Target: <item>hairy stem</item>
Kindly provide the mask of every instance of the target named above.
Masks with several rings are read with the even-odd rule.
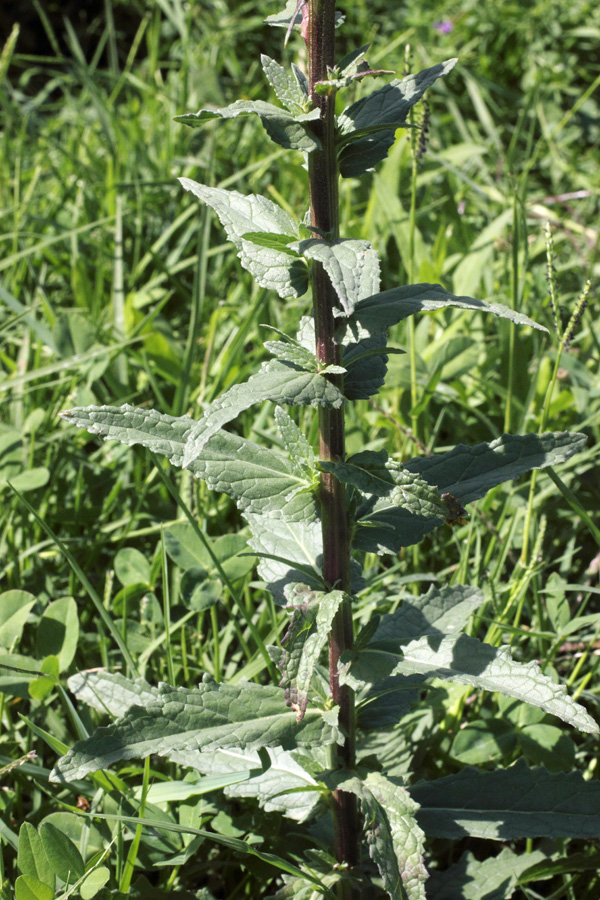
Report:
[[[309,0],[309,11],[307,41],[311,98],[322,112],[315,129],[323,148],[309,154],[309,182],[311,223],[331,239],[339,237],[338,177],[334,127],[335,93],[320,95],[315,92],[315,83],[327,79],[327,67],[334,65],[334,20],[335,8],[333,0]],[[350,538],[345,486],[332,475],[323,473],[321,483],[321,496],[324,576],[327,585],[350,593]],[[343,651],[353,646],[353,626],[350,599],[342,604],[334,621],[330,641],[330,688],[333,701],[339,708],[339,722],[344,734],[344,741],[334,762],[340,767],[351,768],[355,765],[355,716],[353,691],[339,683],[338,662]],[[340,364],[340,348],[335,337],[336,323],[333,313],[336,295],[329,278],[319,263],[313,263],[312,285],[316,335],[316,350],[318,361],[324,365]],[[356,797],[337,790],[333,797],[333,811],[336,859],[353,867],[359,863],[359,825]],[[319,453],[322,460],[338,461],[345,459],[344,410],[323,408],[319,414]],[[353,895],[348,885],[341,884],[339,897],[350,899]],[[343,375],[329,376],[342,387]]]

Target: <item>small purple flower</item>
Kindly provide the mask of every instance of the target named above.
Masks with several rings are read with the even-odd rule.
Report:
[[[443,20],[434,23],[433,28],[440,34],[448,34],[452,32],[453,28],[453,23],[449,20]]]

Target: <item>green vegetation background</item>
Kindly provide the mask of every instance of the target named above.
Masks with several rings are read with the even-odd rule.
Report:
[[[35,748],[39,758],[13,771],[0,798],[8,832],[15,835],[21,822],[59,814],[58,793],[46,780],[56,755],[21,717],[68,745],[77,737],[77,720],[64,692],[67,677],[80,669],[121,664],[85,587],[57,545],[6,484],[12,481],[77,561],[148,678],[192,686],[206,670],[218,679],[265,678],[264,663],[219,579],[180,523],[184,520],[148,454],[67,429],[56,416],[61,409],[98,403],[146,405],[171,414],[198,413],[222,391],[256,371],[269,324],[292,334],[306,301],[283,302],[251,283],[213,217],[175,182],[180,175],[247,193],[263,193],[302,217],[308,200],[302,158],[276,147],[251,118],[194,131],[173,122],[173,116],[238,99],[270,99],[259,65],[260,52],[281,60],[283,32],[262,25],[274,4],[166,1],[119,5],[106,0],[102,12],[62,19],[50,4],[38,6],[43,39],[29,20],[0,63],[0,492],[0,584],[27,613],[15,619],[0,610],[0,661],[38,670],[49,654],[58,656],[58,679],[49,694],[30,677],[0,676],[0,767]],[[420,318],[415,329],[417,406],[412,405],[407,356],[393,356],[387,385],[374,403],[358,402],[348,418],[348,449],[386,447],[397,459],[495,438],[504,431],[538,431],[558,342],[548,299],[545,222],[552,226],[559,313],[566,322],[587,279],[592,278],[591,303],[561,364],[546,427],[587,432],[588,449],[560,469],[560,481],[538,476],[531,519],[527,518],[530,481],[499,487],[473,508],[467,524],[437,533],[398,560],[388,560],[360,604],[364,621],[386,605],[386,574],[402,572],[411,591],[437,580],[482,585],[490,602],[472,629],[493,642],[510,642],[516,659],[537,659],[599,714],[600,606],[599,545],[600,330],[594,288],[598,278],[600,12],[597,3],[561,0],[392,4],[363,1],[346,5],[347,23],[339,33],[339,55],[371,40],[370,65],[403,74],[407,43],[413,70],[456,55],[460,64],[430,93],[427,149],[418,169],[416,239],[411,259],[408,216],[411,188],[411,145],[402,132],[388,160],[363,183],[347,179],[341,189],[342,235],[372,240],[382,259],[383,288],[418,281],[440,282],[453,291],[517,307],[550,329],[550,337],[455,310]],[[495,704],[451,689],[441,693],[420,763],[424,777],[450,773],[466,762],[506,766],[519,755],[557,770],[579,769],[597,778],[593,740],[549,725],[530,739]],[[171,476],[224,561],[245,548],[243,524],[230,500],[179,473]],[[263,640],[272,642],[283,625],[244,556],[228,564]],[[588,872],[545,884],[546,896],[597,897],[599,880]],[[274,439],[271,408],[244,413],[235,425],[246,437]],[[462,721],[511,721],[484,731],[484,743],[458,738]],[[222,801],[223,828],[257,828]],[[238,895],[257,896],[263,875],[258,866]],[[296,35],[282,56],[303,65],[303,45]],[[210,884],[224,896],[239,876],[227,871]],[[15,870],[10,838],[3,832],[6,878]],[[298,419],[315,437],[316,422],[308,410]],[[396,347],[407,348],[405,323],[395,331]],[[205,570],[201,580],[185,577],[192,564]],[[141,781],[140,769],[127,767],[132,786]],[[1,23],[10,32],[10,6]],[[212,871],[209,857],[196,866]]]

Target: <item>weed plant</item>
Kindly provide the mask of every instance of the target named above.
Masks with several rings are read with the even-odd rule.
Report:
[[[595,13],[573,5],[558,34],[534,26],[541,7],[522,22],[498,6],[518,45],[533,49],[515,85],[508,81],[516,59],[497,57],[496,25],[465,9],[452,20],[450,35],[434,33],[423,11],[412,10],[410,34],[373,6],[357,5],[333,41],[331,4],[312,4],[309,34],[291,33],[291,55],[309,80],[273,63],[287,26],[264,33],[258,12],[211,4],[207,30],[196,38],[194,12],[173,3],[145,17],[125,63],[115,51],[100,71],[100,53],[116,41],[109,26],[95,60],[86,59],[69,30],[70,57],[28,64],[17,84],[3,82],[4,142],[12,189],[5,193],[4,389],[9,398],[2,437],[4,579],[1,614],[4,811],[1,832],[5,896],[305,896],[480,897],[484,889],[498,896],[596,897],[595,722],[576,699],[596,713],[597,568],[597,336],[586,306],[598,234],[591,228],[595,171],[578,138],[594,134],[593,57],[582,74]],[[169,117],[200,106],[227,115],[238,84],[247,103],[266,99],[256,58],[263,51],[263,70],[291,115],[269,113],[265,124],[308,156],[274,145],[250,117],[192,133]],[[339,61],[362,44],[371,10],[381,15],[380,40],[367,52],[371,70],[394,69],[408,39],[414,46],[403,67],[430,73],[429,109],[411,92],[414,76],[394,86],[404,117],[377,121],[380,81],[362,72],[364,55]],[[56,430],[56,412],[69,405],[71,421],[127,443],[142,443],[187,469],[175,478],[156,457]],[[258,285],[248,280],[207,213],[168,188],[174,172],[221,220]],[[464,33],[461,62],[445,80],[442,49]],[[337,205],[330,123],[335,108],[341,178]],[[369,113],[365,132],[347,123],[359,97]],[[425,31],[441,45],[430,58],[420,44]],[[27,86],[42,72],[48,89],[32,95]],[[540,465],[543,476],[501,484]],[[559,728],[555,715],[581,728],[587,737]],[[559,51],[573,74],[566,82],[555,59]],[[468,71],[475,45],[480,53],[480,74]],[[184,123],[201,124],[215,113],[200,113]],[[197,407],[199,427],[181,414]],[[96,405],[134,403],[137,411]],[[490,297],[491,310],[468,294]]]

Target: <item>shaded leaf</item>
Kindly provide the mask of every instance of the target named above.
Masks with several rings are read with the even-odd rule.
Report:
[[[473,612],[483,604],[484,598],[482,591],[476,587],[459,585],[447,585],[440,588],[433,586],[424,594],[416,596],[412,595],[405,597],[399,609],[382,617],[371,642],[376,643],[395,641],[404,642],[430,634],[448,634],[457,633],[463,629]]]
[[[73,883],[83,876],[85,869],[84,862],[79,851],[73,842],[54,825],[49,822],[42,822],[39,832],[47,858],[57,876],[64,882]]]
[[[380,283],[380,267],[378,255],[369,242],[361,240],[352,240],[342,239],[331,241],[319,239],[309,239],[289,245],[301,255],[309,259],[319,261],[329,276],[346,315],[350,315],[358,301],[371,295],[378,290]]]
[[[395,132],[397,128],[405,125],[410,109],[420,100],[424,93],[438,78],[447,74],[454,66],[457,60],[452,59],[401,79],[397,79],[347,107],[338,118],[338,155],[341,176],[359,176],[385,158],[395,139]]]
[[[398,642],[374,641],[352,661],[342,656],[344,678],[370,684],[394,674],[418,674],[447,681],[452,681],[504,694],[530,703],[588,733],[600,733],[599,726],[586,710],[569,696],[565,685],[554,683],[550,677],[543,675],[537,662],[519,663],[513,660],[508,646],[495,647],[463,634],[455,635],[430,634],[404,644]]]
[[[51,780],[62,782],[76,780],[101,768],[105,768],[120,760],[144,758],[151,754],[166,756],[175,751],[198,750],[207,752],[234,747],[252,749],[277,746],[287,749],[313,743],[334,743],[338,736],[337,727],[332,723],[331,713],[323,714],[318,710],[310,709],[301,723],[297,723],[294,714],[287,709],[281,690],[277,687],[247,683],[236,685],[206,683],[192,690],[161,685],[158,695],[143,708],[139,706],[130,707],[126,714],[114,724],[97,730],[93,736],[76,744],[59,762],[51,774]]]
[[[505,481],[515,479],[526,472],[563,462],[575,454],[582,451],[587,441],[586,434],[564,432],[552,433],[517,435],[505,434],[490,443],[483,443],[472,446],[458,445],[451,451],[430,457],[415,458],[404,464],[407,471],[420,474],[427,483],[435,486],[441,491],[448,492],[457,497],[463,505],[482,497],[492,488]]]
[[[295,115],[272,104],[264,101],[238,100],[226,107],[214,109],[200,109],[198,113],[175,116],[174,120],[191,127],[199,127],[214,119],[221,118],[233,118],[253,114],[259,117],[264,128],[271,139],[285,148],[308,152],[321,148],[321,143],[310,129],[308,123],[319,117],[319,109],[306,113]]]
[[[99,670],[81,671],[67,680],[68,688],[80,702],[84,703],[101,713],[109,715],[114,718],[123,716],[131,706],[143,706],[157,702],[159,695],[159,690],[143,679],[132,680],[119,673],[115,673]]]
[[[600,838],[600,781],[585,781],[580,771],[552,774],[542,767],[532,769],[521,759],[509,768],[484,773],[469,767],[458,773],[428,782],[421,781],[412,786],[411,795],[421,807],[417,815],[418,821],[428,835],[450,839],[459,839],[467,835],[496,840],[509,840],[525,837],[551,837]]]
[[[75,656],[79,635],[79,624],[77,606],[75,600],[71,597],[63,597],[49,604],[41,617],[36,634],[36,651],[39,656],[57,655],[58,660],[60,672],[67,670]]]
[[[476,859],[472,853],[465,853],[458,862],[442,872],[437,871],[433,872],[427,885],[427,900],[456,900],[457,896],[464,900],[510,900],[521,881],[522,874],[550,858],[542,851],[536,850],[518,855],[508,848],[504,848],[497,856],[483,860]]]

